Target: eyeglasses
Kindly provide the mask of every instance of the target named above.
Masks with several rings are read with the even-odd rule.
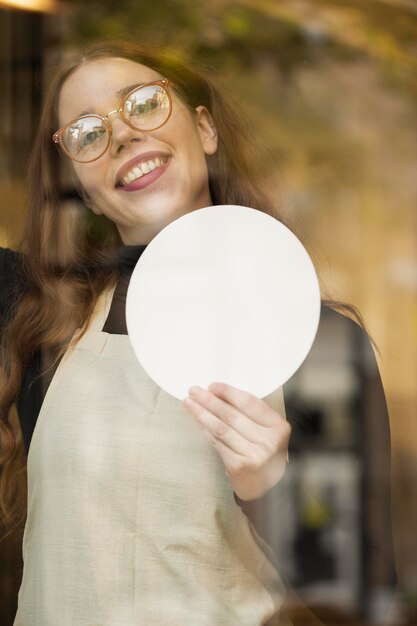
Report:
[[[83,115],[67,123],[52,136],[52,140],[60,147],[66,156],[75,161],[85,163],[95,161],[103,155],[111,144],[112,132],[112,127],[109,121],[109,117],[114,114],[119,114],[125,123],[135,130],[146,131],[153,131],[164,125],[170,117],[172,110],[172,101],[169,89],[169,82],[166,78],[144,84],[130,91],[122,100],[119,108],[110,112],[104,117],[97,114],[89,114]]]

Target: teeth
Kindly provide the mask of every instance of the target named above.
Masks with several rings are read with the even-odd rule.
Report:
[[[134,167],[121,181],[123,185],[129,184],[131,182],[156,169],[162,165],[165,161],[157,156],[156,158],[140,164]]]

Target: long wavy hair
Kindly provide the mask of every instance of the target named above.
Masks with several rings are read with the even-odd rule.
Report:
[[[75,329],[80,328],[85,332],[98,298],[104,289],[116,283],[120,273],[116,248],[122,243],[115,224],[102,215],[97,216],[80,201],[71,202],[73,191],[68,184],[68,163],[58,154],[51,137],[58,127],[58,104],[61,88],[68,77],[83,63],[102,58],[125,58],[143,64],[169,79],[179,97],[193,110],[202,104],[210,111],[219,136],[218,150],[207,158],[210,191],[213,204],[234,204],[253,207],[284,221],[265,190],[257,143],[237,112],[238,107],[230,105],[207,75],[207,68],[183,63],[172,53],[131,42],[99,42],[89,45],[60,64],[48,88],[28,168],[28,206],[26,223],[19,251],[17,290],[2,337],[1,351],[2,379],[0,400],[0,521],[6,535],[23,527],[26,515],[26,485],[25,462],[19,462],[19,435],[10,420],[10,411],[19,395],[26,366],[36,353],[49,356],[43,360],[43,374],[57,362],[68,347]]]

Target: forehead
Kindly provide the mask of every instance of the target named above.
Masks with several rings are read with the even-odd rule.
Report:
[[[79,115],[83,111],[88,110],[104,115],[119,104],[120,98],[116,94],[122,88],[138,83],[149,82],[162,78],[160,74],[148,67],[130,60],[121,58],[111,58],[89,61],[78,67],[66,80],[61,89],[59,100],[59,116],[61,124]]]

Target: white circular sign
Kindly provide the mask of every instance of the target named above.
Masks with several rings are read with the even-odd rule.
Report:
[[[258,210],[234,205],[218,205],[196,210],[177,219],[164,228],[148,245],[140,257],[131,277],[126,300],[126,317],[128,333],[135,353],[143,368],[159,387],[179,399],[186,397],[191,386],[196,385],[206,388],[211,382],[224,382],[260,397],[265,397],[284,384],[300,366],[311,348],[318,326],[320,314],[320,290],[314,267],[304,247],[291,231],[276,219]]]

